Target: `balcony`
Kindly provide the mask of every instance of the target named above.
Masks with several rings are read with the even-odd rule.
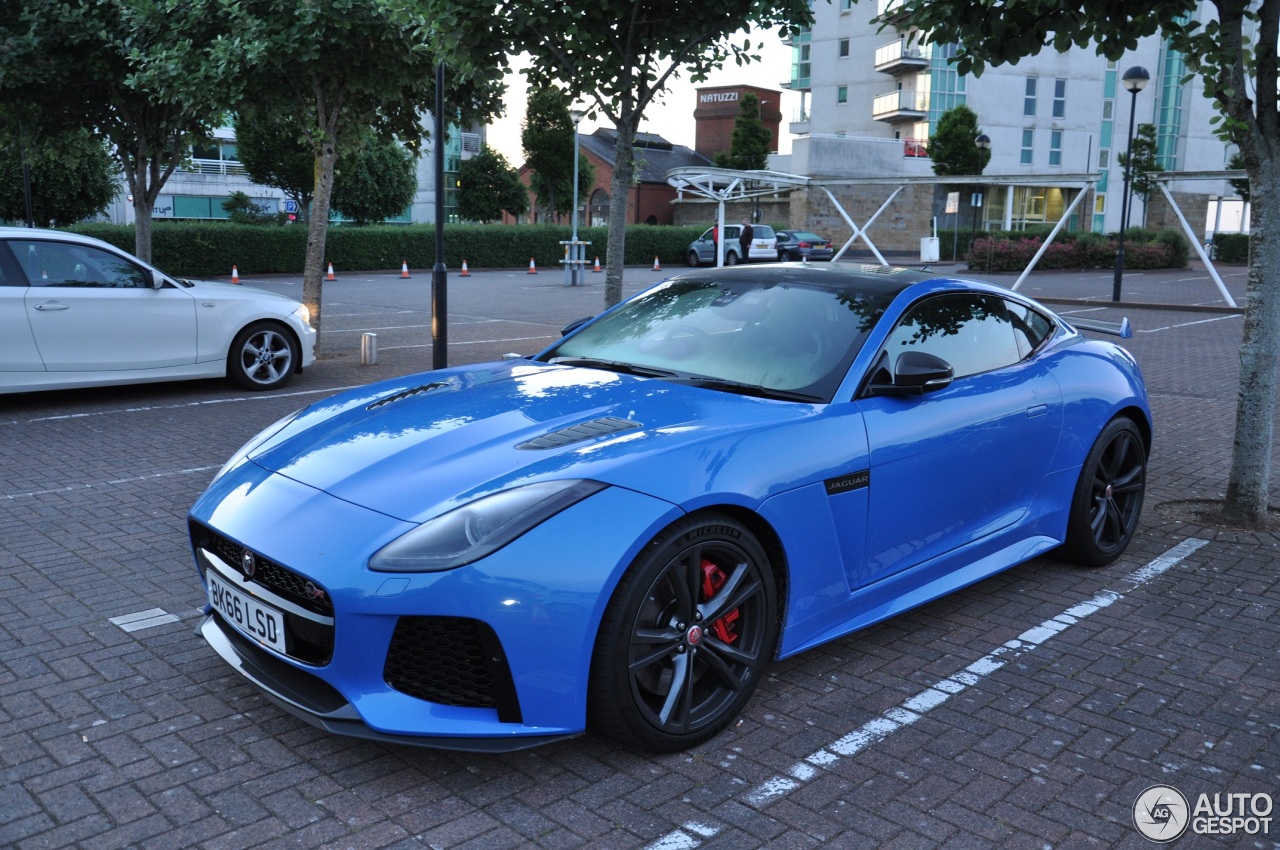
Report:
[[[874,120],[892,123],[921,120],[927,117],[929,105],[928,93],[905,89],[878,96],[873,100],[872,115]]]
[[[226,175],[242,175],[246,173],[240,161],[219,159],[192,158],[189,163],[179,167],[176,171],[193,174]]]
[[[919,43],[908,46],[904,39],[900,39],[877,48],[874,59],[876,71],[896,75],[919,72],[929,67],[930,59],[926,51]]]
[[[810,75],[811,63],[807,61],[793,63],[792,68],[792,78],[788,81],[784,81],[779,85],[784,89],[798,91],[809,91],[811,88],[811,82]]]
[[[801,108],[797,108],[794,112],[789,124],[789,132],[794,135],[808,135],[810,131],[810,115],[807,109]]]
[[[877,0],[877,17],[880,22],[891,24],[900,24],[908,17],[903,13],[902,8],[904,4],[902,0]]]
[[[904,157],[911,158],[928,158],[928,139],[904,138],[902,140],[904,147]]]

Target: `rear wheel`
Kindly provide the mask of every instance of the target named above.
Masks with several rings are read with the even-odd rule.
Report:
[[[1138,427],[1128,418],[1117,418],[1108,423],[1098,438],[1085,461],[1073,496],[1066,537],[1062,550],[1064,558],[1084,566],[1104,566],[1111,563],[1121,555],[1135,535],[1145,492],[1146,446]]]
[[[237,335],[232,344],[228,357],[228,374],[240,386],[253,390],[271,390],[283,385],[291,377],[298,359],[297,346],[292,337],[283,327],[271,322],[259,322],[248,326]]]
[[[657,536],[633,563],[615,590],[601,624],[592,661],[589,701],[592,724],[612,737],[654,751],[676,751],[699,744],[719,732],[737,716],[753,692],[774,649],[777,630],[776,591],[766,552],[747,528],[724,515],[709,513],[683,519]]]
[[[725,252],[724,263],[727,266],[734,266],[738,264],[739,260],[737,253],[731,250]]]
[[[687,255],[687,264],[691,267],[697,268],[700,264],[698,252],[690,250]]]

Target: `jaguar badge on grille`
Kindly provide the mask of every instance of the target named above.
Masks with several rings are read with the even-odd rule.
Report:
[[[325,591],[317,586],[312,582],[308,581],[304,587],[304,591],[308,599],[318,602],[324,601]]]
[[[244,550],[241,557],[241,568],[246,578],[253,578],[256,570],[256,564],[254,554],[248,550]]]

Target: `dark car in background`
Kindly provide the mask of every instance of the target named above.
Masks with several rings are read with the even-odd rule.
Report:
[[[779,261],[821,260],[828,261],[832,259],[834,252],[831,241],[811,231],[793,230],[777,231],[776,249]]]

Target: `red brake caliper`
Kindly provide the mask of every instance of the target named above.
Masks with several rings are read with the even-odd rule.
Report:
[[[710,560],[705,559],[701,561],[702,581],[702,601],[707,601],[713,598],[715,594],[727,581],[728,575]],[[740,616],[740,609],[734,609],[712,623],[710,627],[720,641],[727,644],[733,644],[740,637],[736,632],[736,623]]]

